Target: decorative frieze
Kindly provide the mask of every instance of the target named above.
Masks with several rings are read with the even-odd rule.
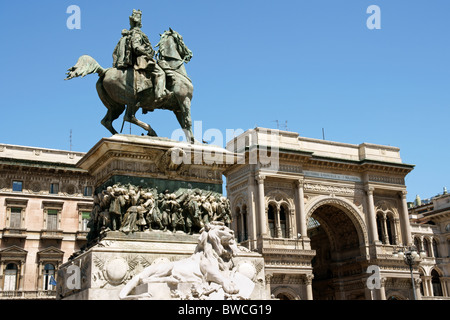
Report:
[[[404,178],[402,177],[387,176],[373,175],[369,175],[369,181],[372,182],[377,182],[393,184],[404,185],[405,183]]]

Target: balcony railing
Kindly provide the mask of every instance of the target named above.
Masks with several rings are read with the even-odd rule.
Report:
[[[20,300],[29,299],[52,299],[50,300],[56,299],[56,291],[47,291],[43,290],[29,291],[21,291],[15,290],[17,291],[0,291],[0,299]]]

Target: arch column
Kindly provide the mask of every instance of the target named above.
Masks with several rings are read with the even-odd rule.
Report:
[[[312,279],[313,281],[314,275],[312,274],[307,274],[306,277],[305,281],[306,287],[306,296],[307,300],[313,300]]]
[[[259,232],[260,236],[266,236],[267,234],[267,226],[266,228],[267,222],[266,214],[265,201],[264,184],[265,176],[261,175],[257,175],[256,179],[258,184],[258,200]]]
[[[249,238],[249,246],[250,250],[256,248],[257,228],[256,221],[255,198],[255,179],[254,179],[250,177],[248,180],[249,187],[248,190],[248,203],[247,207],[248,215],[249,219],[248,220],[249,226],[248,224],[249,232],[248,236]]]
[[[401,215],[403,229],[402,227],[403,241],[404,245],[412,245],[411,228],[409,218],[407,203],[406,197],[407,193],[404,189],[401,193],[402,206]]]
[[[382,223],[382,228],[383,236],[382,234],[383,239],[383,243],[386,244],[390,244],[389,242],[389,238],[387,224],[387,217],[385,213],[384,213],[381,215],[383,220]]]
[[[298,221],[298,226],[299,234],[300,232],[302,238],[307,237],[307,225],[305,208],[304,203],[304,189],[303,187],[304,183],[304,179],[300,179],[296,181],[296,195],[297,199]]]
[[[394,245],[398,245],[399,243],[399,229],[398,231],[399,223],[399,219],[395,217],[393,217],[393,235],[393,239]]]
[[[380,283],[380,287],[379,292],[380,296],[380,300],[386,300],[385,283],[387,279],[387,278],[384,277],[379,280],[381,280]]]
[[[378,240],[378,235],[376,219],[374,204],[374,200],[373,196],[374,188],[372,187],[367,186],[366,189],[367,196],[368,212],[368,218],[369,236],[369,240],[371,244],[375,244]]]
[[[420,289],[420,285],[422,281],[420,278],[415,278],[414,280],[415,284],[415,288],[417,300],[422,300],[421,295]]]
[[[430,253],[430,257],[435,257],[435,255],[433,245],[433,236],[430,236],[428,240],[429,247]]]
[[[275,218],[275,227],[276,225],[275,236],[276,238],[280,238],[282,237],[282,233],[280,219],[280,213],[281,207],[278,203],[276,207]]]

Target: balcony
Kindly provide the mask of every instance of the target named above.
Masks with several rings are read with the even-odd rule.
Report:
[[[27,238],[27,234],[26,233],[27,229],[25,228],[13,228],[9,227],[11,228],[4,228],[2,231],[2,237],[5,238],[18,238],[23,239]]]
[[[62,240],[64,236],[63,235],[63,230],[50,230],[44,229],[42,230],[41,231],[41,239],[47,239]]]
[[[56,291],[46,291],[42,290],[32,291],[20,291],[16,290],[18,291],[0,291],[0,300],[27,300],[25,299],[33,300],[37,299],[44,300],[52,300],[56,299]]]

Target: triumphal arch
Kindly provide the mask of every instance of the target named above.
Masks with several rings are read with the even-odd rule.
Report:
[[[412,288],[412,281],[409,268],[402,260],[393,254],[400,247],[408,245],[412,242],[406,198],[405,177],[415,166],[401,162],[399,148],[365,143],[357,145],[301,137],[298,133],[256,127],[245,132],[228,143],[227,149],[240,155],[237,163],[224,172],[227,182],[227,194],[231,203],[233,219],[232,225],[241,244],[263,255],[265,262],[266,282],[273,296],[282,299],[331,299],[335,300],[376,299],[412,299],[417,290]],[[379,273],[377,285],[368,286],[370,266],[375,266]],[[413,276],[417,288],[420,281],[418,272],[414,269]]]

